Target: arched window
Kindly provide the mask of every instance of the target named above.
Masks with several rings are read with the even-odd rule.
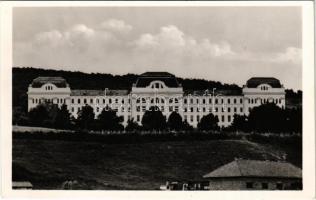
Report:
[[[146,99],[144,98],[142,98],[142,103],[145,104],[146,103]]]
[[[175,103],[178,103],[178,99],[176,97],[175,99]]]
[[[156,101],[156,103],[159,103],[159,98],[157,96]]]
[[[171,97],[169,100],[169,103],[173,103],[173,99]]]
[[[161,98],[161,103],[165,103],[164,100],[164,98]]]

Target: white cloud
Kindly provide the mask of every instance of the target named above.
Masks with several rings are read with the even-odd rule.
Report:
[[[174,54],[186,56],[190,55],[193,56],[214,57],[221,56],[230,55],[234,54],[230,46],[227,42],[211,43],[209,39],[203,39],[199,41],[191,36],[187,35],[174,25],[169,25],[160,28],[160,31],[156,34],[151,34],[147,33],[142,35],[133,43],[136,47],[137,50],[150,50],[156,52],[154,53],[160,52],[166,54]]]
[[[289,48],[286,48],[285,52],[278,53],[273,60],[273,61],[278,62],[287,62],[296,63],[296,64],[301,62],[302,60],[302,50],[299,48],[291,47],[287,47]]]
[[[122,20],[114,19],[110,19],[101,23],[100,27],[105,30],[113,32],[125,33],[129,33],[133,28],[131,25],[127,24]]]

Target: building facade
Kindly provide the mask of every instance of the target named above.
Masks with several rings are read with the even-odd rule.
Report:
[[[66,104],[70,113],[76,118],[83,106],[90,105],[94,110],[96,117],[105,109],[110,108],[116,111],[118,116],[123,116],[124,120],[123,125],[126,126],[128,120],[133,119],[140,124],[144,113],[153,106],[157,109],[160,109],[167,119],[172,112],[178,112],[191,126],[196,127],[202,116],[212,113],[219,118],[219,126],[226,127],[232,123],[234,114],[243,115],[248,115],[252,108],[268,102],[273,102],[280,107],[285,108],[285,90],[280,81],[274,78],[266,78],[258,77],[249,79],[242,89],[242,94],[237,94],[221,93],[214,88],[212,91],[185,91],[174,75],[166,72],[147,72],[140,75],[136,82],[132,85],[131,90],[111,90],[106,88],[103,90],[77,90],[71,89],[69,85],[63,77],[39,77],[33,80],[28,89],[28,111],[40,104],[46,102],[56,104],[59,106]]]

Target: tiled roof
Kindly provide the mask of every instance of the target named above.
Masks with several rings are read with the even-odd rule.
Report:
[[[175,76],[174,75],[167,72],[147,72],[140,75],[136,82],[136,87],[146,87],[153,81],[158,80],[164,82],[166,86],[171,87],[179,87],[179,84]]]
[[[271,77],[254,77],[250,79],[249,79],[246,84],[248,88],[256,88],[258,85],[263,84],[269,84],[271,87],[276,88],[280,88],[281,86],[281,84],[279,80],[275,78]]]
[[[234,161],[222,166],[215,170],[203,176],[205,178],[212,178],[235,177],[268,177],[289,178],[302,178],[302,170],[289,163],[283,162],[268,161],[246,160],[236,160]]]
[[[61,77],[37,77],[37,78],[33,80],[31,86],[34,88],[38,88],[42,87],[42,85],[49,83],[54,84],[56,87],[63,88],[67,87],[68,85],[65,79]]]
[[[74,96],[104,96],[105,94],[105,90],[71,90],[71,94],[69,95]]]

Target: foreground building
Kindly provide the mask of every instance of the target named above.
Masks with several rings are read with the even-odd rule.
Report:
[[[242,89],[242,94],[232,94],[228,92],[218,92],[215,88],[211,91],[185,91],[174,75],[166,72],[147,72],[140,75],[136,82],[132,86],[131,90],[111,90],[106,88],[103,90],[72,90],[64,78],[60,77],[39,77],[33,80],[28,89],[28,111],[40,104],[45,102],[57,104],[59,106],[66,104],[71,114],[76,118],[78,113],[83,106],[90,105],[94,110],[96,116],[100,114],[102,110],[109,107],[117,111],[117,116],[123,116],[124,120],[124,127],[129,119],[133,119],[140,124],[145,111],[154,106],[161,111],[168,118],[173,111],[178,112],[191,126],[196,127],[202,116],[212,113],[219,118],[219,126],[227,126],[232,123],[234,114],[243,115],[248,115],[250,110],[254,107],[271,101],[283,109],[285,106],[285,90],[280,81],[274,78],[266,78],[258,77],[249,79]]]
[[[297,190],[302,189],[302,170],[289,163],[283,162],[266,161],[248,160],[235,160],[203,176],[204,179],[209,181],[209,189],[212,190]]]

